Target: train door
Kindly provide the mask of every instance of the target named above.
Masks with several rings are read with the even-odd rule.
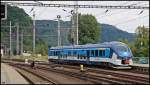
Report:
[[[105,53],[105,55],[107,58],[110,57],[110,48],[106,48]]]
[[[90,50],[87,50],[87,61],[89,61],[90,54]]]

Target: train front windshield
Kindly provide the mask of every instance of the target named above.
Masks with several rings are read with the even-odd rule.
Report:
[[[117,52],[120,57],[131,57],[132,55],[130,49],[129,50],[128,46],[122,45],[116,45],[118,46],[114,46],[116,47],[114,48],[116,52]]]

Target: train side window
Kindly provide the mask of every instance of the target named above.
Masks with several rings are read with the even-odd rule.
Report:
[[[53,56],[55,56],[55,51],[53,51]]]
[[[77,55],[77,53],[75,49],[74,51],[74,55]]]
[[[52,57],[54,55],[52,50],[51,53]]]
[[[59,56],[59,51],[57,51],[57,56]]]
[[[55,51],[55,55],[57,56],[57,51]]]
[[[103,50],[103,56],[105,56],[105,50]]]
[[[99,50],[99,56],[102,56],[102,50]]]
[[[54,56],[56,56],[56,52],[54,50]]]
[[[58,50],[57,55],[60,56],[60,51],[59,52]]]
[[[91,56],[94,56],[95,52],[94,50],[91,50]]]
[[[53,57],[54,55],[54,50],[53,52]]]
[[[79,59],[79,55],[77,55],[77,59]]]
[[[98,50],[95,50],[95,56],[98,56]]]
[[[57,51],[55,51],[55,55],[57,56]]]
[[[50,52],[51,56],[53,56],[53,52],[52,51]]]
[[[52,56],[52,51],[50,51],[50,55]]]
[[[84,59],[86,59],[86,56],[84,56]]]
[[[49,51],[49,55],[51,56],[51,51]]]
[[[87,56],[90,56],[90,52],[91,51],[87,50]]]
[[[68,51],[68,55],[70,56],[71,55],[71,51]]]
[[[55,56],[57,56],[57,51],[55,51]]]

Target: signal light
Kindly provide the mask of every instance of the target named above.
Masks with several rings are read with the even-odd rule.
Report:
[[[6,20],[7,18],[7,5],[5,3],[1,3],[1,20]]]

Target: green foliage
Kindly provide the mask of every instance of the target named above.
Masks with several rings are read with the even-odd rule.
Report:
[[[79,17],[78,21],[79,19],[79,24],[78,22],[79,26],[79,29],[78,27],[79,31],[78,30],[79,37],[79,44],[93,43],[97,43],[99,39],[100,31],[99,25],[95,17],[91,15],[86,14],[88,15],[83,15],[79,14],[78,18]],[[71,36],[73,33],[74,35],[73,35],[75,39],[75,35],[74,32],[75,34],[76,32],[73,28],[74,33],[72,32],[69,33],[72,33],[68,35],[69,37],[70,43],[73,37]]]
[[[33,40],[32,31],[32,20],[30,16],[29,18],[29,15],[25,13],[25,11],[21,8],[19,8],[15,6],[9,6],[8,4],[8,12],[7,16],[8,16],[7,20],[2,20],[1,25],[4,26],[9,26],[9,21],[13,22],[12,23],[12,26],[15,26],[17,22],[18,24],[19,22],[19,29],[20,33],[22,30],[24,35],[23,39],[24,37],[23,42],[23,49],[24,51],[28,51],[32,52],[33,47],[33,43],[31,42],[33,42],[32,38]],[[46,45],[43,41],[42,43],[42,40],[38,40],[40,41],[36,41],[36,49],[34,49],[38,52],[36,53],[41,53],[42,55],[46,55],[47,53],[47,47],[48,49],[47,43]],[[9,27],[5,28],[7,27],[1,27],[1,36],[2,34],[1,38],[4,42],[5,38],[8,38],[7,42],[7,46],[9,49]],[[12,44],[12,49],[15,49],[12,51],[16,51],[16,42],[13,42],[14,41],[16,41],[16,37],[14,36],[14,37],[12,36]],[[11,35],[16,34],[16,27],[12,27],[12,33],[13,34]],[[31,36],[28,36],[29,35]]]
[[[37,44],[36,47],[36,54],[38,54],[47,55],[48,53],[48,45],[40,39],[36,41],[38,42],[35,44]]]
[[[129,40],[130,37],[132,37],[132,35],[129,35],[129,33],[119,30],[116,27],[105,24],[98,24],[95,17],[91,15],[83,15],[79,14],[79,44],[94,43],[100,42],[111,41],[116,40],[120,38],[127,39]],[[56,46],[57,44],[57,23],[56,21],[48,20],[36,20],[36,35],[38,35],[40,36],[36,36],[36,53],[39,53],[43,55],[47,55],[48,44],[50,46]],[[8,19],[6,20],[1,21],[1,25],[6,26],[6,25],[10,26],[9,25],[9,21],[12,21],[12,26],[13,26],[17,23],[15,22],[19,22],[19,31],[24,31],[24,35],[31,35],[31,36],[24,36],[24,42],[23,40],[24,46],[24,50],[28,51],[32,51],[32,31],[32,21],[31,17],[28,16],[23,9],[13,6],[8,6]],[[70,37],[72,33],[70,32],[72,31],[68,32],[65,30],[61,30],[62,45],[68,45],[69,43],[66,37]],[[1,40],[4,40],[5,37],[9,35],[9,27],[8,28],[1,27]],[[61,24],[61,28],[71,28],[71,24],[72,25],[70,21],[64,22],[65,21],[61,21],[60,26]],[[16,44],[14,41],[12,44],[14,49],[16,48]],[[45,37],[39,35],[54,35],[52,37],[50,36]],[[12,32],[16,33],[16,28],[12,28]],[[6,47],[9,47],[9,36],[8,39],[8,46]],[[147,51],[146,49],[141,48],[142,50],[146,50]],[[66,36],[70,33],[71,33],[69,36]],[[130,45],[133,47],[136,47],[134,46]],[[75,32],[74,28],[73,31]],[[14,38],[16,38],[15,36]]]
[[[128,40],[128,42],[134,42],[135,38],[135,34],[133,33],[129,33],[125,31],[121,30],[118,28],[112,25],[106,24],[100,24],[101,28],[101,33],[100,37],[101,41],[100,40],[101,43],[104,42],[116,41],[121,40]]]
[[[141,27],[140,25],[136,30],[136,34],[137,38],[136,36],[135,46],[137,49],[137,55],[141,56],[142,58],[143,56],[146,57],[148,56],[149,58],[149,28],[147,28],[143,26]]]
[[[22,8],[19,8],[15,6],[9,6],[8,4],[7,11],[7,20],[2,20],[1,23],[1,27],[2,25],[1,30],[1,36],[2,34],[1,38],[5,45],[8,45],[5,47],[9,47],[9,26],[8,28],[10,20],[12,24],[10,25],[15,26],[16,26],[16,23],[20,24],[19,25],[19,30],[21,34],[21,31],[24,31],[24,34],[30,35],[33,33],[29,30],[27,30],[29,26],[30,28],[32,25],[32,21],[31,17],[28,16]],[[25,37],[24,40],[25,44],[24,42],[24,50],[30,50],[31,52],[32,48],[32,43],[30,41],[33,39],[29,37]],[[13,35],[16,35],[16,27],[12,27],[12,48],[15,49],[16,47],[16,43],[14,42],[16,39],[17,38]]]
[[[79,15],[79,42],[80,44],[93,43],[97,43],[99,39],[100,31],[99,25],[95,17],[91,15]]]
[[[99,22],[99,27],[100,31],[99,40],[100,43],[105,42],[114,41],[118,41],[118,39],[126,39],[130,42],[133,42],[135,38],[135,34],[133,33],[129,33],[125,31],[119,30],[120,29],[116,27],[108,24],[100,24]],[[53,46],[57,46],[57,21],[47,20],[36,20],[36,26],[37,32],[36,30],[37,35],[51,35],[46,37],[39,36],[35,37],[41,39],[47,43],[49,45]],[[73,37],[72,35],[74,31],[75,33],[76,28],[75,30],[73,29],[71,29],[71,25],[72,25],[70,21],[63,21],[61,22],[60,23],[61,29],[65,28],[67,30],[61,30],[62,45],[69,45],[69,41],[71,41],[71,38],[69,37]]]
[[[149,57],[149,28],[147,28],[143,26],[141,27],[140,25],[136,30],[136,38],[134,42],[130,42],[129,44],[128,40],[124,39],[126,40],[121,39],[123,40],[119,40],[124,43],[125,43],[131,48],[133,55],[133,56],[138,57]]]

